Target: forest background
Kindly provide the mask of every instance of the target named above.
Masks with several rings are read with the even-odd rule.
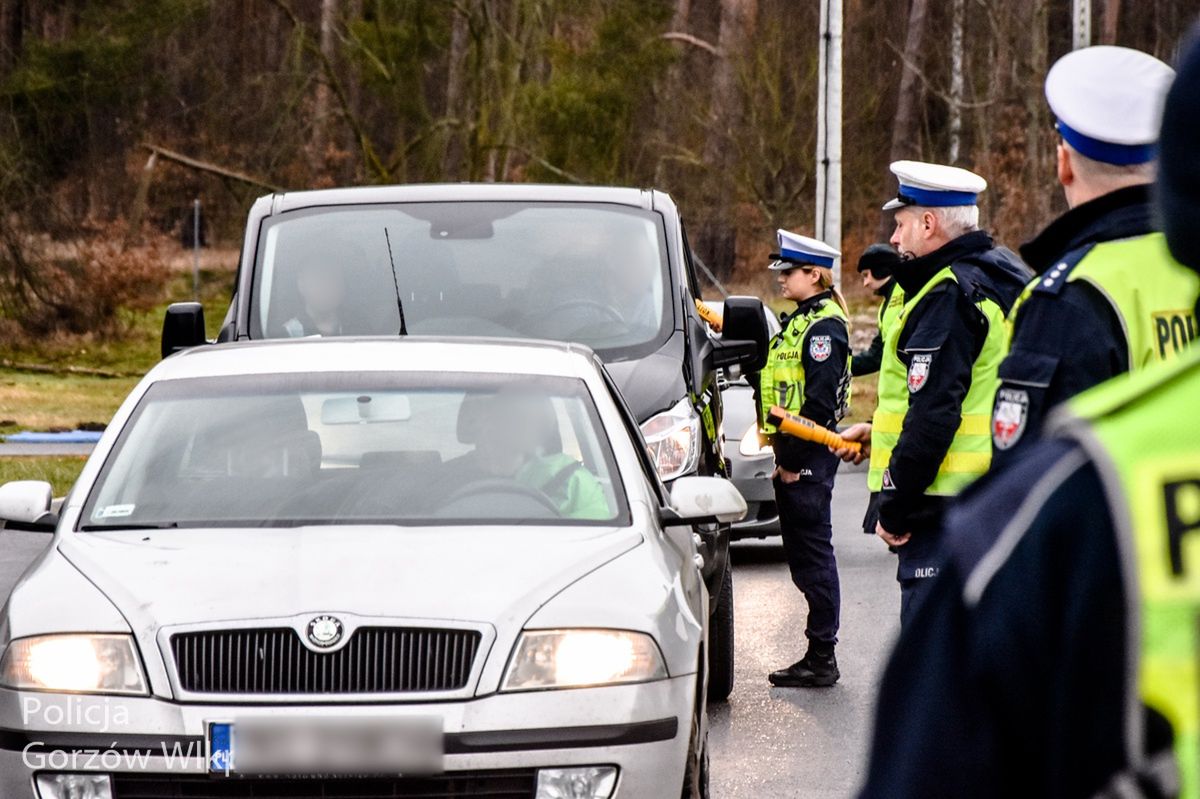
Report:
[[[199,198],[203,212],[202,293],[212,325],[228,302],[242,225],[251,201],[269,188],[445,181],[534,181],[653,186],[670,192],[682,207],[694,248],[718,276],[743,292],[768,293],[762,269],[777,226],[810,234],[814,215],[819,0],[0,0],[0,362],[0,430],[78,422],[87,405],[43,413],[46,396],[23,390],[64,370],[127,381],[153,363],[163,304],[191,296],[192,203]],[[991,183],[982,200],[983,224],[1014,249],[1064,207],[1053,171],[1054,130],[1041,87],[1048,66],[1071,47],[1071,0],[844,0],[843,218],[846,288],[864,320],[871,316],[852,267],[862,248],[890,232],[878,207],[896,190],[886,165],[899,158],[941,161],[974,169]],[[1200,10],[1200,0],[1093,0],[1093,41],[1137,47],[1170,62]],[[83,390],[105,397],[95,416],[120,399],[125,382]],[[172,159],[171,152],[220,167],[233,175],[197,170]]]

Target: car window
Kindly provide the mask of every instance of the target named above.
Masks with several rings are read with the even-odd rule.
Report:
[[[608,358],[639,357],[656,349],[670,332],[668,267],[661,215],[620,205],[570,203],[460,202],[325,207],[289,213],[267,221],[260,233],[251,316],[251,337],[281,338],[320,335],[395,335],[403,325],[409,334],[498,336],[573,341],[588,345]]]
[[[402,375],[321,374],[165,381],[150,388],[124,429],[83,509],[82,528],[248,526],[286,527],[313,524],[379,523],[394,524],[627,524],[626,502],[606,435],[584,384],[577,379],[474,375]]]

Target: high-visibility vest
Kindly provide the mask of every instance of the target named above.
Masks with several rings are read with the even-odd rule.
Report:
[[[1004,309],[990,298],[976,298],[976,306],[986,319],[988,330],[982,349],[972,368],[971,384],[962,406],[960,425],[934,480],[925,493],[931,495],[949,496],[957,494],[968,484],[986,472],[990,464],[992,440],[990,426],[994,395],[999,385],[997,371],[1006,351],[1007,336]],[[870,465],[867,485],[873,492],[882,490],[893,450],[899,440],[909,405],[909,370],[899,358],[897,345],[906,320],[927,294],[944,281],[959,282],[951,268],[946,267],[933,276],[914,296],[906,299],[892,326],[885,334],[878,386],[878,403],[872,421]]]
[[[1181,359],[1107,382],[1071,401],[1059,429],[1081,441],[1101,475],[1116,529],[1128,605],[1128,641],[1137,648],[1136,673],[1131,667],[1125,700],[1128,756],[1136,774],[1163,779],[1169,788],[1172,775],[1182,783],[1181,798],[1200,799],[1200,426],[1194,423],[1200,396],[1200,351],[1195,350]],[[1145,754],[1141,702],[1164,717],[1173,728],[1174,752]],[[1128,785],[1135,775],[1122,775]]]
[[[793,414],[799,414],[805,395],[805,377],[803,358],[806,347],[819,351],[820,342],[806,342],[809,330],[815,323],[825,319],[835,318],[848,328],[848,319],[840,305],[834,300],[826,299],[804,313],[797,313],[788,318],[782,330],[769,342],[767,362],[759,376],[760,419],[762,432],[768,435],[778,432],[776,426],[766,421],[771,407],[777,404]],[[850,396],[850,369],[851,357],[848,350],[836,405],[838,420],[844,416],[849,406]],[[814,420],[820,425],[826,420]]]
[[[1200,292],[1200,275],[1175,261],[1168,251],[1162,232],[1153,233],[1099,243],[1072,253],[1027,286],[1009,316],[1010,324],[1018,323],[1021,304],[1034,292],[1055,294],[1064,283],[1084,282],[1096,289],[1107,301],[1120,321],[1128,346],[1128,362],[1131,371],[1173,358],[1200,334],[1194,307]]]
[[[881,303],[877,313],[878,330],[884,339],[888,338],[889,332],[896,322],[904,305],[904,293],[903,288],[895,282],[888,297]]]

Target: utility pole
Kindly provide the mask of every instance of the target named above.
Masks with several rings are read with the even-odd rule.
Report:
[[[819,86],[817,140],[817,187],[815,237],[840,250],[842,235],[841,200],[842,186],[842,0],[820,0]],[[841,259],[836,259],[833,268],[835,286],[841,288]]]
[[[1072,42],[1073,49],[1078,49],[1090,46],[1091,42],[1091,0],[1072,0],[1072,17],[1073,33]]]

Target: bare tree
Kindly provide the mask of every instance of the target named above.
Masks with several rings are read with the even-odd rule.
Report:
[[[316,82],[313,102],[312,131],[310,143],[310,167],[314,174],[321,172],[325,167],[328,137],[331,100],[328,74],[323,74]],[[336,56],[336,38],[335,31],[338,9],[338,0],[321,0],[319,24],[319,47],[323,61],[327,64],[332,64]]]
[[[1121,0],[1105,0],[1104,7],[1102,41],[1103,44],[1113,45],[1117,43],[1121,8]]]
[[[949,96],[949,116],[948,121],[949,143],[948,162],[954,165],[959,161],[961,149],[962,120],[964,89],[964,54],[965,0],[953,0],[951,42],[951,70]]]

